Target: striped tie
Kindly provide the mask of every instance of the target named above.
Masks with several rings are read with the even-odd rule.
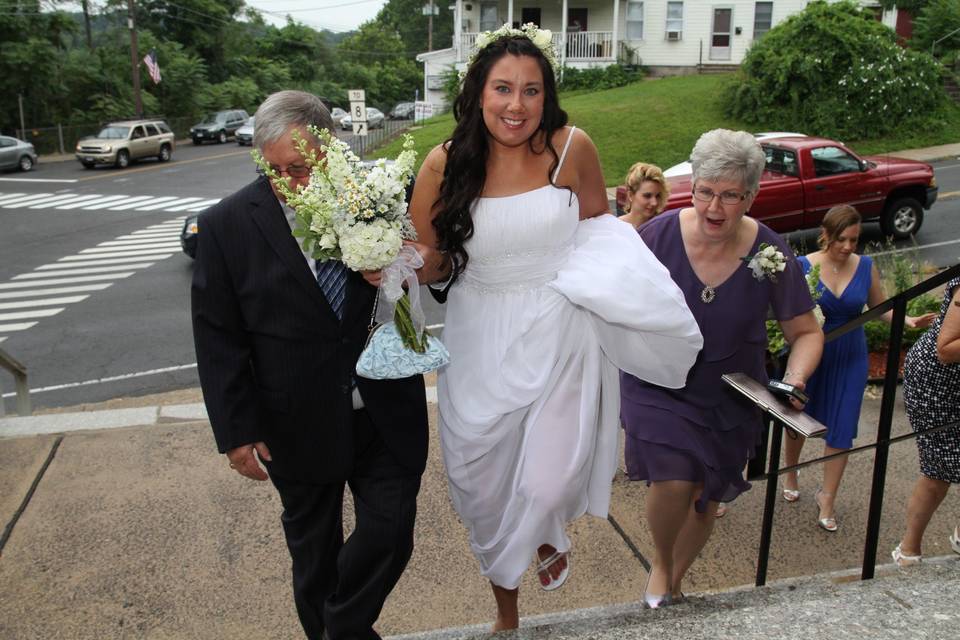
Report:
[[[317,279],[319,286],[337,317],[342,320],[343,308],[347,278],[347,269],[341,261],[332,259],[324,262],[316,262]]]

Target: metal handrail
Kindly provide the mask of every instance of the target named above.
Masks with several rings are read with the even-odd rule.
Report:
[[[827,343],[879,317],[888,311],[893,310],[886,368],[876,442],[872,444],[780,469],[779,465],[784,425],[776,419],[771,419],[772,433],[767,473],[751,477],[751,479],[766,479],[767,483],[755,585],[764,586],[766,578],[777,490],[777,480],[780,475],[809,465],[818,464],[830,459],[876,448],[866,535],[864,549],[861,580],[874,578],[888,456],[890,444],[917,437],[921,433],[937,431],[951,427],[958,423],[942,425],[927,431],[915,432],[890,439],[892,425],[907,302],[912,299],[960,276],[960,263],[945,270],[869,309],[856,318],[833,330],[824,337]]]
[[[32,412],[29,388],[27,380],[27,368],[0,347],[0,366],[6,369],[14,376],[16,388],[17,400],[17,413],[22,416],[30,415]],[[0,416],[4,415],[5,411],[1,394],[0,397]]]

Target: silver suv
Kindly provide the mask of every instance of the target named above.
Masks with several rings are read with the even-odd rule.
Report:
[[[225,110],[208,114],[197,124],[190,128],[190,135],[195,145],[201,144],[207,140],[215,141],[221,144],[227,142],[228,137],[235,136],[236,131],[250,118],[245,110]]]
[[[169,126],[163,120],[132,120],[109,123],[94,137],[83,139],[77,143],[75,155],[84,167],[88,169],[100,164],[113,165],[119,168],[125,168],[132,162],[143,158],[154,157],[163,162],[170,161],[175,145],[175,137]]]

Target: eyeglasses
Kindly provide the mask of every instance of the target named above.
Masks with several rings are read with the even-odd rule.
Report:
[[[749,191],[741,194],[735,191],[725,191],[720,193],[716,193],[712,190],[706,187],[694,187],[693,194],[694,198],[703,202],[712,202],[715,197],[719,197],[721,204],[730,206],[738,204],[744,200],[750,195]]]
[[[270,169],[274,172],[279,175],[285,174],[289,177],[294,178],[303,178],[309,176],[311,171],[310,167],[303,165],[290,165],[284,169],[271,164]],[[256,167],[256,173],[260,175],[266,175],[266,171],[261,167]]]

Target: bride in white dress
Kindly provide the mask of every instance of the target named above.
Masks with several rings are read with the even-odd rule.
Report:
[[[494,631],[518,626],[518,586],[532,559],[537,559],[540,585],[548,590],[561,586],[569,571],[567,524],[585,513],[606,517],[616,465],[619,400],[618,368],[661,386],[681,388],[703,340],[679,290],[633,229],[610,216],[597,151],[585,132],[566,125],[567,115],[559,108],[552,65],[556,54],[541,31],[531,30],[496,33],[472,60],[454,109],[457,126],[451,140],[430,152],[418,176],[410,209],[422,244],[444,252],[420,272],[421,283],[452,277],[442,338],[452,360],[437,376],[441,441],[452,503],[470,532],[470,543],[484,575],[491,581],[498,608]]]

